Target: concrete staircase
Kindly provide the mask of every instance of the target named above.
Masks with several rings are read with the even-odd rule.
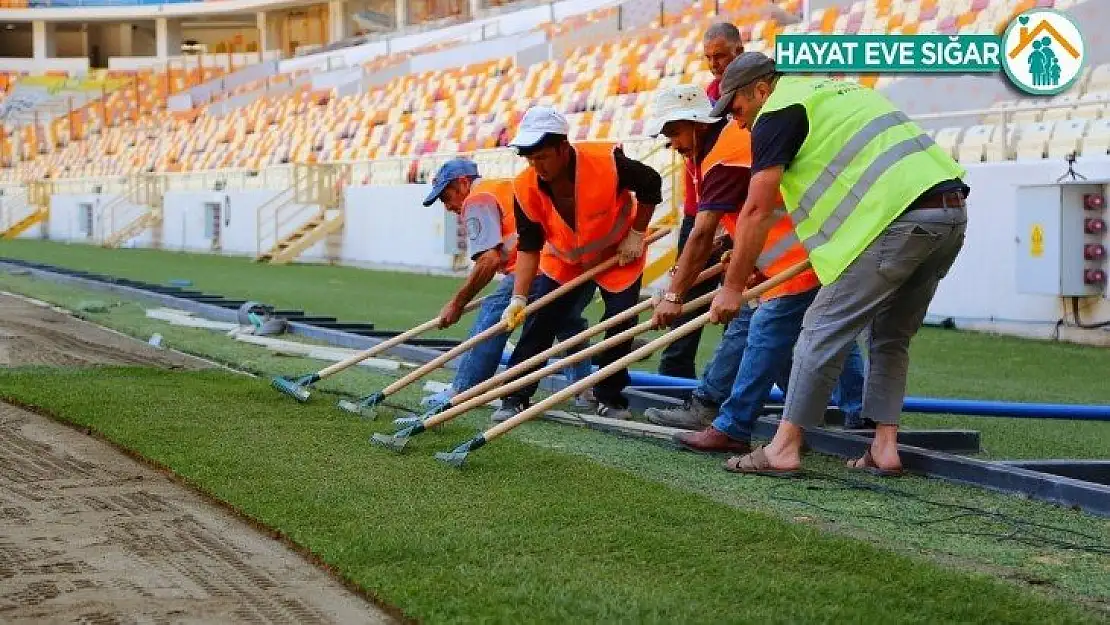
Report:
[[[281,192],[259,207],[257,213],[257,261],[273,264],[286,264],[292,262],[318,243],[325,242],[329,259],[337,257],[345,220],[345,210],[342,191],[349,176],[349,168],[337,165],[298,165],[294,169],[291,187]]]

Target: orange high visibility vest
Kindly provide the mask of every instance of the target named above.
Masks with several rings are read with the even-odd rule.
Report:
[[[540,259],[540,270],[557,283],[566,283],[592,267],[614,256],[618,245],[632,228],[636,207],[630,192],[620,190],[614,152],[617,146],[611,143],[599,144],[575,144],[575,229],[569,228],[554,206],[549,196],[541,191],[537,172],[530,166],[515,179],[516,197],[525,215],[543,227],[546,244]],[[594,278],[598,286],[614,294],[630,287],[642,273],[645,265],[645,255],[634,262],[623,266],[616,265]]]
[[[518,236],[515,223],[514,202],[514,184],[512,180],[498,179],[488,179],[480,178],[472,185],[470,193],[463,203],[462,212],[465,221],[467,211],[470,207],[495,205],[500,215],[501,254],[502,264],[499,271],[504,274],[511,274],[515,267],[516,261]]]
[[[781,215],[772,227],[762,251],[755,265],[768,279],[807,258],[807,252],[798,239],[780,194],[777,198],[778,206],[775,213]],[[719,136],[715,144],[700,165],[695,185],[700,199],[701,181],[712,168],[719,165],[751,168],[751,133],[730,122]],[[799,275],[768,291],[760,299],[766,301],[787,295],[800,294],[821,285],[813,269],[808,269]],[[722,224],[735,238],[739,210],[737,206],[737,211],[723,214]]]

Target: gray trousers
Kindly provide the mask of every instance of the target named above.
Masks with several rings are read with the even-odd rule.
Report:
[[[798,426],[811,427],[822,423],[831,393],[841,373],[850,344],[863,330],[868,332],[869,360],[862,416],[883,424],[897,424],[904,399],[909,363],[909,343],[921,326],[939,282],[947,273],[963,245],[966,225],[965,208],[923,208],[905,212],[877,237],[835,282],[822,287],[804,317],[802,330],[795,347],[784,412],[784,419]]]

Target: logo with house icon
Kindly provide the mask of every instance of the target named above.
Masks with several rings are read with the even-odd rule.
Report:
[[[1085,43],[1078,27],[1067,14],[1051,9],[1033,9],[1019,15],[1008,27],[1002,37],[1003,58],[1002,65],[1005,72],[1018,89],[1034,95],[1055,95],[1067,90],[1080,75],[1086,60]]]

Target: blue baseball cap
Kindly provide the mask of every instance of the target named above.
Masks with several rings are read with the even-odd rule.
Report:
[[[444,163],[434,176],[432,183],[432,190],[423,202],[423,206],[428,207],[436,202],[446,187],[455,179],[465,177],[475,178],[479,176],[477,165],[473,162],[464,158],[457,158]]]

